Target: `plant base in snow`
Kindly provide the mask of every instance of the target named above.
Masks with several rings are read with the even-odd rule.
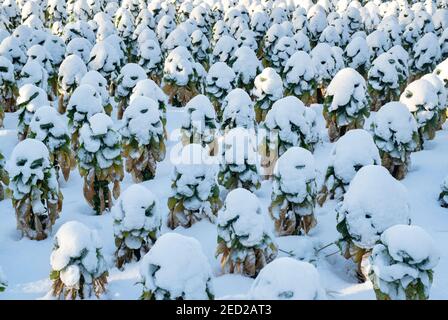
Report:
[[[143,147],[139,149],[139,154],[137,157],[131,156],[131,151],[128,151],[124,146],[124,155],[126,158],[125,166],[126,172],[131,173],[134,182],[137,183],[150,180],[154,178],[156,173],[157,163],[164,160],[165,154],[165,146],[163,141],[160,141],[160,150],[152,150],[147,147]]]
[[[166,84],[163,88],[163,90],[168,96],[170,104],[175,107],[183,107],[194,97],[199,94],[199,90],[193,86],[189,85],[184,87],[178,86],[174,84]]]
[[[168,200],[169,215],[168,218],[168,227],[174,230],[177,226],[181,226],[187,228],[191,227],[194,223],[200,221],[204,217],[208,217],[211,222],[213,222],[207,213],[203,212],[206,208],[201,208],[195,211],[185,209],[183,202],[183,199],[178,199],[175,197],[170,197]],[[213,197],[207,200],[210,202],[210,211],[215,215],[222,205],[222,203],[219,197]]]
[[[352,129],[355,129],[362,128],[362,124],[354,122],[344,126],[338,126],[336,121],[337,120],[332,118],[328,119],[327,120],[328,135],[329,135],[330,142],[334,142],[340,138],[342,136],[348,131]]]
[[[149,238],[147,242],[141,245],[141,247],[137,249],[132,249],[128,247],[125,243],[125,238],[115,238],[115,244],[117,249],[115,253],[116,264],[117,268],[121,270],[123,267],[123,265],[134,261],[139,261],[150,249],[152,244],[156,242],[156,237],[154,233],[150,233],[148,237]]]
[[[224,242],[219,242],[218,245],[216,255],[221,255],[221,265],[222,269],[229,273],[233,273],[242,274],[251,277],[256,277],[257,275],[265,265],[274,259],[277,253],[277,247],[272,243],[267,249],[255,248],[245,248],[244,251],[245,255],[242,258],[241,255],[236,256],[232,248],[228,248]]]
[[[408,171],[408,168],[410,159],[410,155],[407,155],[408,160],[404,162],[400,159],[393,158],[389,155],[390,154],[384,153],[382,157],[382,165],[390,172],[392,176],[398,180],[403,180],[406,175]]]
[[[92,279],[92,283],[90,285],[85,283],[83,276],[79,281],[79,285],[72,287],[67,287],[60,278],[60,273],[57,271],[52,271],[50,275],[50,279],[53,280],[52,289],[52,295],[60,299],[70,300],[83,299],[90,297],[94,294],[98,299],[106,290],[108,272],[104,272],[101,276]]]
[[[119,196],[120,192],[120,180],[114,180],[113,185],[112,193],[109,187],[109,180],[105,179],[101,179],[101,177],[97,177],[93,170],[90,174],[84,177],[84,185],[83,190],[84,196],[89,205],[94,209],[97,214],[102,214],[106,209],[110,209],[112,206],[112,194],[116,200]]]
[[[46,206],[47,212],[44,214],[35,214],[33,211],[33,207],[29,197],[22,198],[21,200],[17,200],[13,199],[13,206],[15,209],[18,229],[21,230],[22,234],[33,240],[43,240],[47,238],[51,231],[51,227],[55,224],[55,220],[59,217],[59,213],[62,209],[62,194],[59,194],[59,200],[55,203],[47,202]]]
[[[424,293],[424,288],[423,284],[419,278],[408,285],[404,291],[406,296],[406,300],[427,300],[428,298]],[[374,289],[375,295],[377,300],[392,300],[391,297],[387,294],[383,293],[380,289],[375,286],[374,285]]]
[[[300,216],[296,215],[290,210],[287,208],[280,211],[279,218],[274,221],[276,231],[279,236],[294,235],[307,234],[312,228],[316,226],[317,222],[313,214],[305,216]]]

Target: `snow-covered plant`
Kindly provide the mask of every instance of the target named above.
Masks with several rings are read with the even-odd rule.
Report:
[[[272,54],[273,50],[279,39],[287,35],[284,29],[281,24],[276,23],[271,25],[264,36],[262,45],[260,45],[260,50],[259,54],[263,59],[263,64],[268,65],[271,60],[270,58]]]
[[[62,0],[48,0],[47,5],[45,9],[46,19],[50,20],[49,21],[49,25],[52,25],[57,22],[65,23],[67,18],[66,1]]]
[[[214,47],[212,54],[212,61],[215,62],[221,61],[222,62],[229,63],[231,58],[234,54],[236,49],[238,48],[238,43],[232,36],[226,35],[221,36]]]
[[[286,63],[282,72],[284,76],[285,95],[293,95],[297,97],[306,104],[310,103],[315,94],[315,68],[309,54],[304,51],[296,51],[289,59]]]
[[[432,72],[432,71],[436,66],[439,61],[441,54],[438,37],[433,33],[426,33],[413,47],[412,51],[411,68],[415,78],[414,79],[426,73]]]
[[[250,23],[250,29],[254,32],[256,39],[256,40],[259,44],[270,25],[269,17],[267,13],[261,8],[259,9],[255,9],[256,11],[251,14],[250,20],[249,25]]]
[[[32,84],[37,87],[42,88],[47,93],[48,79],[48,74],[41,64],[35,60],[28,59],[27,63],[23,67],[19,75],[18,82],[19,87],[23,86],[27,84]]]
[[[254,191],[261,186],[259,172],[259,161],[256,148],[255,133],[253,129],[245,129],[241,127],[237,127],[226,132],[221,142],[220,151],[220,167],[218,175],[218,183],[228,190],[232,190],[236,188],[243,188]]]
[[[414,46],[421,38],[423,36],[422,31],[419,27],[416,21],[413,21],[406,25],[402,35],[402,42],[403,46],[406,50],[411,51]]]
[[[55,108],[48,106],[43,106],[35,112],[30,124],[28,137],[42,141],[48,149],[51,163],[56,170],[57,174],[61,170],[66,181],[68,180],[71,168],[74,163],[73,155],[70,146],[70,138],[66,120],[59,114]]]
[[[161,46],[162,50],[165,55],[177,47],[182,46],[186,48],[190,48],[191,46],[191,40],[188,34],[184,29],[180,27],[176,27],[167,37],[163,42]]]
[[[211,165],[207,150],[199,144],[194,143],[186,145],[182,148],[180,158],[178,162],[175,166],[172,178],[171,195],[168,199],[168,207],[169,211],[168,222],[168,226],[174,230],[177,226],[190,227],[196,222],[204,218],[208,218],[211,222],[215,221],[216,215],[222,204],[219,195],[219,188],[215,181],[216,177],[216,172],[215,167]]]
[[[187,103],[184,117],[181,129],[182,133],[182,141],[184,145],[192,143],[200,144],[204,147],[209,146],[210,154],[214,154],[215,150],[214,145],[217,126],[215,110],[210,100],[205,95],[197,95]]]
[[[86,73],[81,80],[80,85],[89,85],[94,88],[101,98],[103,108],[109,116],[112,112],[112,99],[109,94],[107,86],[107,81],[98,71],[92,70]]]
[[[240,88],[236,88],[229,92],[224,99],[222,104],[221,129],[222,132],[227,132],[227,131],[236,127],[240,127],[246,129],[250,129],[255,128],[256,124],[255,119],[254,104],[247,92]]]
[[[331,25],[328,25],[322,32],[319,38],[319,42],[322,43],[326,43],[330,45],[331,46],[339,46],[343,43],[342,42],[341,36],[335,27]]]
[[[51,59],[51,62],[55,69],[56,70],[60,65],[64,59],[65,57],[65,51],[66,47],[64,42],[62,38],[56,35],[49,34],[51,35],[47,35],[47,37],[43,45],[44,47],[50,55]],[[55,71],[55,74],[56,78],[53,80],[57,81],[57,73]],[[51,77],[50,80],[52,79]]]
[[[255,108],[256,117],[256,121],[259,122],[264,121],[267,113],[271,108],[274,102],[282,98],[283,96],[283,83],[281,78],[278,74],[274,69],[269,67],[264,69],[255,79],[254,84],[254,89],[253,93],[256,99]]]
[[[307,32],[308,21],[307,18],[307,8],[306,10],[302,3],[301,5],[296,7],[294,11],[292,13],[291,21],[293,25],[295,33],[300,31],[304,33],[305,35]]]
[[[114,23],[117,31],[117,35],[122,39],[126,47],[127,51],[127,56],[129,60],[131,58],[132,36],[135,29],[134,22],[134,18],[129,10],[122,7],[116,11],[114,19],[115,19]]]
[[[90,54],[92,48],[92,44],[86,39],[85,38],[77,37],[78,38],[74,38],[67,44],[66,51],[66,55],[69,55],[74,54],[79,56],[83,61],[83,62],[87,64],[89,62]]]
[[[381,160],[379,152],[370,133],[362,129],[354,129],[349,131],[336,142],[332,150],[325,176],[325,181],[318,200],[321,206],[328,196],[332,199],[340,200],[346,192],[351,181],[357,172],[363,167],[367,165],[381,165]]]
[[[344,51],[344,56],[345,62],[347,66],[354,69],[360,73],[365,78],[367,78],[367,73],[369,69],[370,65],[370,52],[368,48],[366,39],[362,37],[358,36],[355,37],[349,42]]]
[[[448,27],[441,35],[439,38],[440,54],[441,52],[440,60],[444,60],[448,58]]]
[[[57,175],[55,170],[51,164],[48,150],[42,142],[34,139],[27,139],[16,145],[7,164],[7,169],[10,181],[9,188],[11,191],[13,206],[16,212],[17,226],[21,233],[31,239],[42,240],[48,236],[55,221],[57,219],[62,208],[62,197],[57,180]]]
[[[256,276],[266,264],[274,260],[277,254],[277,247],[272,236],[270,235],[264,220],[260,202],[256,195],[245,189],[237,188],[229,193],[226,198],[223,208],[219,211],[217,220],[218,232],[218,244],[216,252],[216,256],[220,257],[223,270],[228,273],[237,273],[252,277]]]
[[[123,154],[126,159],[126,171],[131,173],[134,181],[137,182],[145,181],[154,178],[156,171],[157,162],[162,161],[165,157],[164,129],[160,112],[159,111],[157,102],[145,96],[138,96],[132,100],[129,106],[124,113],[120,132],[123,138]]]
[[[447,98],[448,93],[447,88],[445,88],[444,84],[440,78],[434,73],[430,73],[422,77],[422,79],[426,80],[432,84],[436,92],[438,99],[437,109],[438,115],[438,122],[437,129],[440,129],[445,122],[447,117],[446,113],[448,105],[447,106],[448,96]]]
[[[290,257],[282,257],[276,259],[269,263],[262,269],[250,288],[248,295],[249,299],[254,300],[321,300],[325,299],[325,292],[320,283],[319,274],[315,266],[308,262],[300,261]]]
[[[108,81],[109,89],[112,96],[114,92],[113,80],[118,76],[121,63],[120,58],[120,54],[114,46],[105,40],[96,43],[93,47],[90,53],[90,57],[88,65],[89,69],[97,71]]]
[[[11,35],[2,40],[0,44],[0,56],[4,57],[11,61],[14,66],[14,70],[17,76],[20,71],[23,65],[26,63],[27,59],[25,53],[21,48],[19,40],[15,36]]]
[[[14,67],[12,63],[7,58],[0,56],[0,118],[0,127],[3,127],[4,111],[15,111],[15,99],[18,93],[14,75]]]
[[[391,44],[387,35],[384,31],[380,30],[375,30],[366,37],[367,44],[370,52],[370,57],[371,61],[375,60],[378,57],[383,53],[390,49],[391,45]]]
[[[79,134],[79,148],[76,155],[80,174],[84,179],[84,186],[83,190],[84,196],[89,205],[93,208],[96,214],[101,214],[106,210],[112,208],[112,196],[109,188],[109,184],[113,184],[112,194],[115,199],[119,198],[120,190],[120,182],[124,177],[121,155],[121,138],[119,134],[113,127],[113,122],[111,118],[103,113],[97,113],[88,119],[81,128]]]
[[[169,96],[169,100],[172,105],[178,107],[184,106],[189,100],[200,92],[200,81],[203,76],[204,71],[201,65],[195,62],[187,48],[180,46],[171,51],[165,60],[164,69],[164,75],[163,79],[165,83],[164,89],[165,93]]]
[[[67,108],[67,115],[71,136],[71,145],[74,151],[76,151],[79,145],[78,140],[80,128],[87,122],[90,117],[98,113],[104,112],[101,98],[93,86],[86,84],[82,84],[75,89],[70,98]]]
[[[390,44],[392,46],[401,44],[401,36],[402,30],[400,25],[399,24],[397,17],[387,16],[389,17],[384,17],[382,21],[380,23],[377,28],[377,30],[383,31],[387,36]]]
[[[162,118],[164,125],[166,124],[166,108],[168,104],[168,98],[161,88],[151,79],[147,79],[143,80],[140,80],[135,86],[133,90],[129,100],[132,102],[133,99],[139,96],[144,96],[152,99],[158,103],[158,108]]]
[[[300,147],[290,147],[277,161],[273,173],[273,183],[271,199],[271,203],[269,207],[269,212],[275,223],[275,230],[279,236],[306,233],[317,224],[314,215],[314,211],[317,188],[315,180],[317,174],[313,155],[307,150]]]
[[[318,43],[312,50],[310,54],[311,58],[315,71],[315,75],[317,100],[319,103],[325,95],[326,88],[337,72],[338,71],[335,60],[333,56],[332,49],[327,43]]]
[[[430,288],[433,282],[434,270],[440,259],[440,254],[433,239],[425,230],[418,226],[408,225],[396,225],[389,228],[382,233],[380,241],[374,247],[369,260],[371,265],[369,276],[372,282],[375,293],[378,300],[426,300],[429,298]]]
[[[152,192],[143,186],[138,184],[133,184],[127,188],[119,198],[112,208],[115,242],[116,249],[115,254],[116,264],[118,268],[122,268],[124,264],[134,261],[139,261],[149,250],[158,238],[162,221],[160,213],[158,210],[158,200]]]
[[[61,114],[66,112],[66,105],[69,99],[72,95],[75,90],[79,85],[83,76],[88,72],[86,66],[80,57],[73,54],[66,57],[62,62],[59,68],[58,75],[58,94],[59,98],[58,110]]]
[[[156,28],[156,32],[158,39],[160,43],[163,43],[170,33],[176,28],[176,24],[173,17],[169,15],[165,15],[161,17],[161,18],[158,22]]]
[[[237,39],[238,47],[239,47],[245,46],[250,48],[255,52],[259,51],[258,50],[258,45],[255,32],[249,29],[245,29],[245,30],[241,32],[241,33]]]
[[[419,140],[417,128],[417,122],[404,104],[399,102],[390,102],[381,107],[375,115],[371,124],[371,130],[375,143],[379,149],[382,161],[382,165],[387,168],[394,177],[399,180],[403,179],[407,172],[410,161],[410,153],[416,150],[418,146]]]
[[[19,140],[23,140],[27,137],[30,123],[35,112],[41,107],[50,105],[50,102],[48,100],[47,93],[43,89],[32,84],[26,84],[19,88],[19,94],[17,98],[16,105],[18,112],[18,123],[17,127]]]
[[[415,118],[419,129],[420,143],[421,143],[420,147],[423,147],[423,140],[426,139],[431,140],[435,137],[435,133],[438,128],[439,121],[438,116],[438,98],[436,90],[432,83],[424,79],[420,79],[410,83],[405,89],[400,97],[400,101],[406,105]]]
[[[214,294],[212,283],[212,272],[210,264],[202,249],[201,245],[196,239],[175,233],[166,233],[159,238],[151,249],[144,257],[140,265],[140,274],[143,291],[139,299],[146,300],[213,300]]]
[[[194,30],[190,37],[191,39],[191,51],[194,59],[205,67],[207,67],[209,63],[209,57],[210,45],[209,41],[204,33],[200,30]]]
[[[371,111],[378,111],[381,106],[390,101],[398,100],[400,93],[400,85],[402,80],[399,73],[400,67],[396,58],[392,54],[384,53],[373,61],[368,73],[368,82],[369,94],[371,98]]]
[[[293,37],[284,36],[278,40],[273,49],[272,53],[270,57],[270,64],[277,72],[282,73],[285,66],[290,57],[296,52],[296,43]]]
[[[158,42],[154,39],[149,39],[141,43],[139,43],[138,52],[139,59],[138,63],[146,72],[147,76],[159,84],[162,76],[163,67],[162,60],[162,55],[160,47]]]
[[[133,89],[139,80],[143,80],[147,78],[145,70],[137,64],[133,63],[128,63],[121,68],[120,72],[117,78],[114,80],[116,88],[115,93],[115,99],[118,104],[118,111],[117,118],[120,120],[122,117],[126,107],[129,103],[129,99]]]
[[[3,155],[0,150],[0,201],[3,200],[4,200],[5,194],[5,188],[8,184],[9,186],[9,178],[8,173],[5,168],[6,161],[5,160]]]
[[[221,106],[224,98],[230,90],[234,89],[234,84],[236,76],[235,72],[224,62],[215,62],[210,68],[207,75],[205,82],[205,90],[208,96],[212,102],[214,106],[217,111],[221,112]]]
[[[311,151],[314,151],[314,146],[317,142],[317,129],[313,121],[316,116],[314,111],[310,108],[306,108],[302,101],[293,96],[288,96],[278,100],[273,104],[272,108],[267,114],[265,120],[261,123],[260,128],[265,129],[266,139],[264,147],[261,148],[261,153],[271,161],[275,162],[276,157],[280,156],[292,147],[302,147]]]
[[[235,84],[236,88],[242,88],[249,92],[253,89],[254,85],[254,80],[258,74],[262,72],[263,68],[261,61],[257,57],[254,51],[248,47],[242,46],[236,50],[233,56],[230,61],[232,68],[236,75]]]
[[[212,36],[211,43],[212,47],[216,46],[216,44],[221,37],[226,35],[228,36],[229,35],[229,31],[224,21],[220,20],[214,24],[212,31]]]
[[[387,169],[382,166],[376,165],[368,165],[360,169],[352,180],[342,202],[340,202],[337,208],[337,229],[340,234],[340,237],[337,243],[343,255],[347,259],[352,259],[358,266],[358,275],[359,279],[364,281],[365,277],[361,269],[361,262],[370,252],[380,238],[382,233],[388,228],[397,224],[410,224],[410,205],[406,188],[391,176]]]
[[[307,18],[308,22],[307,25],[307,29],[310,39],[313,43],[317,43],[318,40],[322,32],[327,26],[326,12],[322,6],[317,4],[310,8],[307,12]]]
[[[67,300],[88,299],[95,297],[100,298],[106,291],[108,272],[107,264],[103,256],[101,248],[102,246],[99,236],[96,230],[92,230],[83,224],[77,221],[69,221],[61,226],[55,236],[54,241],[54,247],[50,257],[51,269],[50,278],[53,282],[51,292],[54,297]]]
[[[328,132],[330,141],[334,141],[345,134],[349,130],[363,127],[365,117],[369,116],[369,110],[367,88],[364,78],[355,70],[351,68],[344,68],[338,72],[330,83],[326,91],[326,95],[323,108],[324,116],[327,122]]]

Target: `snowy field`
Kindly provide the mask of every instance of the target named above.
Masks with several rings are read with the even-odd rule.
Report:
[[[441,253],[441,259],[435,271],[435,277],[431,292],[431,299],[448,299],[448,257],[445,245],[448,241],[448,224],[446,208],[441,208],[437,201],[442,177],[448,167],[448,160],[445,156],[448,152],[448,129],[438,132],[435,140],[425,143],[425,150],[412,154],[412,165],[408,175],[402,182],[408,188],[411,201],[411,217],[414,224],[421,226],[433,236]],[[49,259],[54,242],[51,238],[38,242],[21,237],[17,230],[14,211],[9,200],[0,202],[0,214],[3,222],[0,226],[0,258],[4,272],[8,277],[8,290],[3,293],[1,299],[44,299],[51,288]],[[103,242],[103,252],[111,269],[110,273],[108,298],[113,299],[137,299],[141,293],[141,285],[134,284],[139,281],[138,263],[130,263],[124,271],[119,271],[114,265],[113,257],[115,249],[113,233],[113,219],[109,213],[101,216],[93,215],[92,209],[85,203],[82,193],[82,178],[77,174],[73,174],[68,183],[61,181],[64,198],[64,208],[54,227],[55,231],[66,221],[77,220],[98,231]],[[353,272],[354,266],[338,254],[328,255],[338,251],[337,246],[331,246],[318,253],[316,264],[329,299],[376,299],[370,282],[359,284]],[[202,221],[189,228],[178,227],[175,232],[196,238],[201,244],[213,268],[215,293],[217,298],[232,295],[246,294],[254,279],[238,275],[222,274],[219,261],[215,256],[217,232],[216,226],[207,221]],[[335,203],[330,201],[317,211],[318,224],[310,233],[309,238],[317,249],[337,239]],[[160,198],[160,204],[166,203],[170,191],[172,167],[168,159],[158,166],[156,179],[142,183]],[[1,130],[0,139],[1,150],[7,158],[17,142],[15,126],[17,118],[7,115],[7,128]],[[318,164],[319,178],[322,180],[327,165],[332,144],[326,141],[319,145],[314,153]],[[307,255],[299,236],[277,237],[279,248],[287,252],[296,252]],[[271,185],[270,181],[264,181],[260,189],[254,193],[262,200],[265,217],[273,230],[273,223],[266,212],[270,201]],[[167,113],[167,124],[169,129],[179,128],[182,111],[170,107]],[[123,183],[123,190],[132,183],[131,178],[127,175]],[[162,215],[166,218],[168,209],[161,205]],[[164,224],[163,232],[171,231]],[[283,251],[278,256],[288,256]]]
[[[444,0],[345,1],[341,0],[0,0],[0,299],[320,299],[343,300],[374,299],[448,299],[448,2]]]

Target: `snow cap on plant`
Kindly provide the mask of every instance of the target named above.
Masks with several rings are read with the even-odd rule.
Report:
[[[324,192],[329,194],[332,198],[341,199],[344,193],[346,192],[351,181],[359,169],[367,165],[381,165],[381,160],[378,149],[370,133],[362,129],[354,129],[349,131],[336,142],[332,150],[327,171],[325,177]]]
[[[119,268],[125,263],[140,260],[149,250],[158,238],[162,221],[160,213],[158,209],[158,201],[155,195],[144,186],[137,184],[133,184],[124,191],[117,200],[111,211],[114,218],[114,231],[116,250],[115,255],[116,259],[116,263]]]
[[[352,245],[364,250],[371,250],[380,238],[382,233],[388,228],[397,224],[410,224],[410,204],[407,190],[403,185],[392,177],[385,167],[377,165],[368,165],[360,169],[352,180],[343,200],[337,208],[337,228],[341,235],[339,245],[345,255],[352,251]],[[392,193],[395,197],[389,197]]]
[[[106,292],[107,278],[108,275],[107,264],[102,254],[100,238],[96,231],[90,229],[83,224],[77,221],[69,221],[61,226],[55,236],[54,241],[54,247],[50,257],[51,271],[50,278],[53,282],[52,289],[52,295],[58,298],[75,300],[76,299],[88,299],[95,296],[98,298]]]
[[[280,156],[275,165],[273,173],[273,188],[269,210],[270,213],[275,222],[275,229],[279,235],[286,235],[306,233],[317,224],[314,215],[315,200],[317,189],[315,180],[317,175],[315,163],[313,155],[306,149],[299,147],[292,147]]]
[[[248,47],[242,46],[236,50],[233,56],[230,61],[232,68],[236,75],[236,86],[250,91],[253,87],[253,82],[256,77],[263,69],[262,63],[257,57],[254,51]]]
[[[424,79],[419,79],[409,84],[401,95],[400,98],[400,102],[404,103],[408,107],[409,111],[413,114],[417,121],[421,138],[433,139],[435,135],[435,130],[437,129],[438,119],[438,98],[436,89],[430,82]]]
[[[212,165],[207,150],[199,144],[194,143],[186,145],[182,148],[180,156],[176,161],[174,169],[171,189],[172,193],[168,201],[168,207],[170,211],[168,221],[168,225],[172,230],[178,226],[189,227],[197,221],[207,218],[214,223],[216,213],[221,206],[221,202],[219,198],[219,189],[215,181],[216,177],[216,167]]]
[[[251,129],[255,127],[255,119],[254,104],[247,92],[240,88],[235,88],[227,94],[223,101],[222,106],[222,113],[221,130],[225,131],[237,127],[241,127],[247,129]]]
[[[437,265],[440,259],[440,255],[435,242],[425,230],[418,226],[398,224],[390,227],[382,233],[380,241],[373,248],[370,260],[371,268],[369,276],[372,281],[375,293],[378,300],[425,300],[429,298],[430,288],[433,281],[434,273],[434,269]]]
[[[33,139],[25,139],[15,146],[6,167],[10,179],[9,189],[11,190],[13,206],[15,208],[18,228],[23,234],[32,239],[41,240],[46,238],[51,231],[51,228],[57,218],[62,207],[62,195],[59,190],[59,187],[55,170],[50,163],[49,152],[46,146],[40,141]]]
[[[140,271],[141,281],[143,285],[143,291],[140,298],[144,300],[199,300],[214,299],[214,294],[212,283],[212,271],[206,256],[204,254],[201,245],[196,239],[175,233],[166,233],[159,238],[151,249],[144,257],[140,265]]]
[[[218,245],[216,253],[221,259],[222,266],[225,272],[232,273],[238,273],[252,277],[257,275],[264,266],[275,258],[277,254],[277,247],[269,232],[263,216],[260,202],[256,195],[245,189],[237,188],[229,193],[226,198],[223,208],[219,211],[217,220],[218,232]]]
[[[215,110],[210,100],[205,95],[197,95],[186,104],[185,109],[185,116],[182,125],[182,129],[184,144],[193,143],[198,143],[203,145],[204,147],[214,141],[217,127]]]
[[[282,257],[274,260],[265,266],[261,271],[253,283],[248,294],[249,299],[260,300],[320,300],[325,299],[325,292],[321,285],[317,269],[311,264],[307,262],[299,261],[293,258],[287,257]]]

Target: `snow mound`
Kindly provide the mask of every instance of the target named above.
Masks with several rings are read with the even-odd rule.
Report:
[[[211,280],[212,274],[210,265],[206,257],[203,252],[200,244],[196,239],[175,233],[166,233],[159,238],[151,249],[144,257],[140,265],[140,273],[144,287],[144,292],[151,292],[151,298],[157,300],[168,299],[173,300],[181,298],[187,300],[201,300],[210,299],[213,295],[213,290],[211,286]]]
[[[407,190],[403,185],[392,177],[385,167],[374,165],[369,165],[360,169],[351,182],[348,190],[338,208],[338,222],[346,219],[347,230],[356,245],[362,248],[371,249],[379,239],[382,232],[391,226],[398,224],[410,224],[410,205]]]
[[[255,300],[318,300],[325,299],[325,294],[320,282],[318,271],[313,265],[307,262],[298,261],[292,258],[286,257],[282,257],[274,260],[265,266],[259,274],[252,285],[248,294],[249,298]]]

